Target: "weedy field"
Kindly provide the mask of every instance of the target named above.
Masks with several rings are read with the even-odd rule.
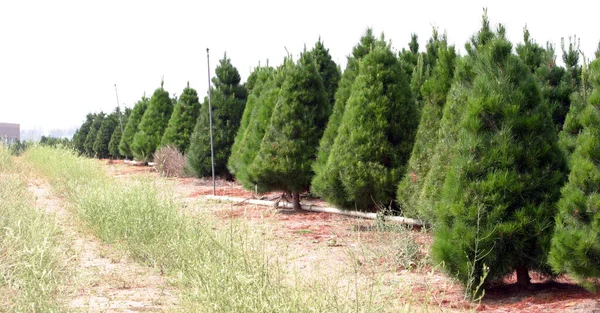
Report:
[[[11,157],[7,151],[0,148],[0,295],[1,312],[120,312],[143,311],[194,312],[466,312],[475,311],[498,312],[587,312],[597,308],[598,297],[570,283],[567,277],[549,283],[541,277],[534,277],[534,290],[517,290],[508,285],[489,289],[483,298],[476,302],[465,300],[461,286],[431,263],[428,253],[431,237],[428,230],[412,228],[379,220],[364,220],[324,213],[299,212],[235,203],[210,201],[201,196],[213,190],[210,181],[194,179],[162,178],[148,168],[82,158],[67,150],[33,147],[20,157]],[[219,181],[217,194],[245,196],[251,195],[233,183]]]

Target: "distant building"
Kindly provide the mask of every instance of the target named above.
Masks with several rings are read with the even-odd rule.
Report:
[[[6,144],[11,144],[20,141],[20,124],[6,123],[0,123],[0,142]]]

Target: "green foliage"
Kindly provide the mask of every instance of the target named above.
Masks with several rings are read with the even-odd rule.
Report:
[[[581,76],[582,68],[579,64],[580,44],[580,39],[575,36],[569,36],[569,43],[568,47],[565,47],[565,41],[562,37],[561,40],[562,58],[565,64],[566,70],[568,74],[569,82],[570,86],[576,91],[581,85]]]
[[[227,167],[227,163],[231,150],[245,107],[247,96],[247,92],[244,86],[240,84],[240,76],[236,68],[231,64],[231,60],[225,55],[215,70],[217,76],[212,79],[214,87],[211,92],[212,102],[214,157],[215,175],[230,177]],[[205,100],[202,104],[191,138],[187,156],[189,164],[199,178],[211,175],[210,117],[208,100]]]
[[[67,138],[58,138],[50,136],[49,137],[43,136],[42,135],[39,144],[40,142],[40,145],[55,147],[60,146],[65,147],[69,146],[70,142]]]
[[[441,45],[437,53],[439,57],[430,78],[424,83],[421,89],[425,102],[417,132],[415,142],[405,175],[398,187],[398,201],[404,216],[418,217],[428,222],[431,220],[429,211],[417,212],[417,206],[426,177],[431,167],[432,158],[435,154],[435,148],[438,142],[440,126],[448,93],[453,81],[456,62],[456,53],[453,46],[448,47]]]
[[[86,119],[79,129],[75,133],[72,140],[73,144],[73,148],[80,154],[85,154],[85,149],[84,144],[88,134],[91,128],[95,115],[91,113],[86,115]]]
[[[600,200],[600,166],[598,162],[600,153],[600,58],[591,63],[591,82],[594,89],[581,117],[583,127],[582,132],[577,139],[576,148],[571,157],[571,170],[568,182],[561,191],[562,196],[558,204],[558,213],[556,217],[556,226],[549,256],[549,262],[555,272],[568,274],[589,289],[594,287],[588,279],[600,277],[600,226],[597,222],[600,218],[599,204]]]
[[[94,119],[91,125],[88,133],[84,142],[84,146],[85,154],[90,157],[95,157],[94,144],[97,136],[98,130],[99,130],[106,115],[102,112],[95,114]]]
[[[124,126],[124,132],[121,139],[119,143],[119,153],[127,158],[132,159],[133,157],[133,151],[131,150],[131,146],[133,142],[134,135],[135,135],[138,129],[139,124],[147,108],[149,103],[149,99],[144,95],[135,105],[127,122]]]
[[[335,94],[338,88],[341,75],[338,67],[332,59],[328,49],[324,45],[320,38],[311,51],[310,51],[313,55],[318,67],[318,72],[321,76],[329,104],[329,110],[328,115],[331,115],[331,109],[335,102]]]
[[[408,78],[398,60],[384,41],[380,40],[369,54],[364,57],[360,63],[358,75],[352,85],[351,93],[344,112],[338,133],[325,166],[318,171],[313,183],[313,192],[341,208],[348,209],[369,210],[380,204],[387,205],[391,203],[411,152],[418,122],[415,104],[411,94]]]
[[[419,53],[418,35],[412,32],[411,36],[411,40],[408,45],[410,49],[403,48],[399,54],[399,58],[400,62],[408,77],[412,77],[414,69],[417,65]]]
[[[228,161],[228,169],[245,188],[252,189],[256,182],[252,180],[248,173],[248,168],[253,161],[260,148],[261,142],[269,123],[272,112],[279,95],[285,76],[286,61],[283,66],[275,70],[269,67],[263,68],[258,68],[255,72],[257,76],[257,80],[253,89],[249,95],[240,126],[233,145],[231,155]]]
[[[583,97],[583,94],[579,92],[574,92],[571,96],[569,111],[566,116],[563,128],[559,135],[559,145],[566,156],[569,164],[570,164],[571,154],[575,151],[577,144],[577,139],[580,133],[583,131],[582,116],[585,110],[586,104]]]
[[[347,57],[347,66],[341,78],[338,89],[335,94],[335,101],[333,109],[322,137],[319,143],[319,147],[316,161],[313,166],[315,173],[321,172],[326,163],[338,132],[339,127],[344,113],[347,102],[350,96],[352,85],[359,71],[359,61],[372,51],[377,41],[373,34],[372,29],[369,28],[361,38],[359,42],[353,49],[352,54]],[[313,181],[313,185],[320,182]]]
[[[155,90],[138,126],[137,131],[134,136],[131,145],[131,150],[136,159],[146,161],[151,160],[152,156],[159,144],[170,117],[173,110],[173,104],[168,92],[164,90],[161,81],[161,87]]]
[[[112,135],[115,129],[119,127],[119,123],[118,108],[116,111],[110,114],[103,119],[101,126],[98,131],[93,146],[94,152],[97,158],[107,158],[112,156],[109,152],[109,143]]]
[[[120,119],[111,136],[108,146],[109,154],[114,158],[120,159],[124,157],[119,150],[119,143],[121,142],[122,134],[122,128],[125,128],[132,110],[129,108],[125,108],[125,112],[121,115],[119,108],[117,108],[117,118],[121,118]]]
[[[189,87],[189,81],[188,84],[179,98],[175,106],[167,127],[162,137],[161,146],[174,145],[181,153],[185,153],[189,146],[191,134],[195,125],[198,115],[200,107],[199,99],[196,90]]]
[[[550,270],[546,264],[554,223],[555,203],[558,199],[566,168],[563,156],[557,144],[557,138],[548,107],[542,101],[538,84],[526,65],[516,56],[511,54],[512,46],[500,30],[498,37],[479,47],[475,57],[473,86],[462,121],[454,157],[447,173],[442,193],[442,200],[437,211],[439,222],[436,226],[432,254],[436,262],[444,262],[448,272],[454,275],[466,286],[479,287],[482,277],[485,283],[498,279],[517,271],[519,283],[529,283],[527,270],[534,270],[548,274]],[[488,274],[483,275],[484,268]]]
[[[259,150],[253,162],[248,169],[249,174],[262,190],[278,190],[296,193],[308,190],[313,174],[312,166],[317,150],[318,142],[322,135],[328,116],[328,101],[326,92],[313,55],[305,51],[295,65],[289,65],[284,81]]]
[[[537,79],[541,86],[543,100],[550,105],[554,123],[557,131],[560,131],[563,127],[567,113],[571,104],[570,97],[573,90],[569,83],[569,78],[565,69],[556,66],[555,61],[554,48],[550,45],[545,49],[533,41],[527,28],[524,28],[524,43],[518,44],[516,49],[517,53]]]

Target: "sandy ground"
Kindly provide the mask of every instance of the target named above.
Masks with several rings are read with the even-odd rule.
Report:
[[[432,241],[431,233],[421,229],[400,229],[394,224],[390,230],[376,231],[375,221],[354,218],[327,213],[297,212],[243,204],[208,201],[202,196],[212,194],[212,181],[206,179],[184,178],[161,178],[169,183],[175,196],[183,202],[182,213],[192,215],[209,210],[216,216],[224,219],[242,218],[261,227],[267,225],[270,244],[286,251],[288,266],[302,279],[313,279],[317,276],[326,279],[337,279],[340,288],[360,279],[379,283],[382,300],[393,302],[393,307],[419,307],[423,305],[427,311],[436,312],[478,311],[489,312],[600,312],[600,294],[592,294],[573,283],[568,277],[560,277],[552,281],[532,274],[532,287],[526,290],[515,288],[515,277],[507,277],[503,284],[487,290],[480,304],[464,300],[462,287],[457,282],[434,266],[428,256],[428,251]],[[109,173],[116,177],[127,178],[142,176],[158,178],[158,174],[147,167],[133,166],[115,162],[101,161]],[[254,195],[234,182],[218,180],[216,194],[245,198],[259,197],[272,198],[278,194]],[[418,249],[408,263],[402,255],[407,248],[414,247]],[[328,206],[324,201],[317,199],[303,199],[303,203]],[[349,289],[352,297],[360,297],[369,290],[353,291]]]
[[[178,291],[168,285],[166,278],[154,269],[140,265],[124,256],[124,254],[84,231],[70,211],[65,208],[65,202],[53,194],[50,185],[41,180],[30,180],[29,189],[36,197],[36,206],[47,213],[55,215],[61,230],[67,240],[74,257],[68,260],[67,268],[71,269],[73,276],[62,300],[69,311],[78,312],[159,312],[176,308],[179,298]]]

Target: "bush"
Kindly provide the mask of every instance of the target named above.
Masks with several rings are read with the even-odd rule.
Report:
[[[184,177],[184,167],[186,163],[185,158],[181,152],[179,152],[178,148],[173,145],[168,145],[161,148],[157,151],[154,154],[153,162],[155,163],[155,167],[158,172],[163,176],[168,177]]]

